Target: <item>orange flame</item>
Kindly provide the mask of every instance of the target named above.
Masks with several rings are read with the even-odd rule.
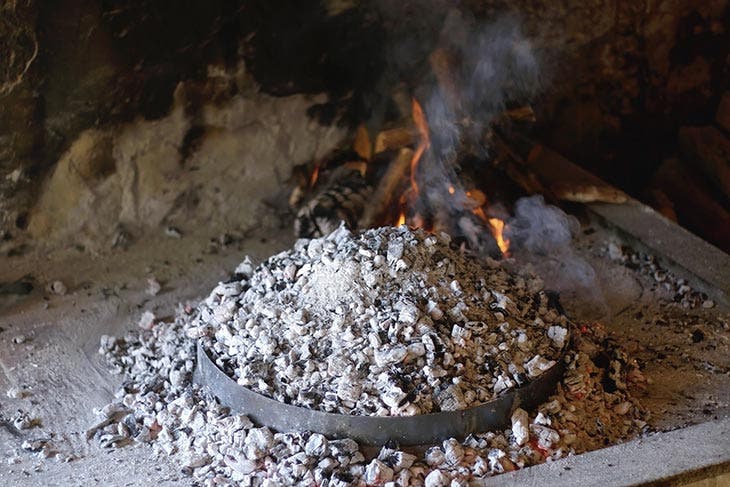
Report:
[[[405,224],[406,220],[405,214],[402,212],[401,212],[398,219],[396,226],[398,227]]]
[[[495,218],[490,218],[488,222],[491,228],[491,231],[503,255],[507,256],[509,249],[509,240],[504,238],[503,232],[504,230],[505,224],[502,220]]]
[[[320,169],[320,165],[318,163],[314,168],[310,176],[309,187],[313,188],[317,181],[319,176]]]
[[[413,97],[412,102],[412,117],[418,131],[419,136],[419,140],[411,160],[410,169],[410,177],[411,187],[415,194],[418,194],[418,186],[416,180],[416,173],[420,159],[425,151],[430,145],[429,127],[421,105]]]

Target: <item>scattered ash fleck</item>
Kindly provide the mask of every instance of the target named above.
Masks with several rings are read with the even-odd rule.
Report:
[[[604,251],[608,258],[620,263],[644,276],[655,283],[655,289],[662,291],[668,295],[671,302],[684,309],[695,309],[701,307],[706,309],[713,308],[716,304],[704,293],[693,289],[684,278],[680,278],[662,266],[653,255],[638,251],[626,246],[622,246],[611,240]]]
[[[572,330],[570,349],[565,356],[566,372],[554,396],[531,412],[517,411],[510,430],[472,434],[462,442],[450,438],[418,455],[387,443],[375,458],[368,457],[353,439],[336,439],[309,432],[275,432],[251,422],[245,415],[234,415],[192,383],[197,339],[204,335],[210,344],[219,343],[220,330],[227,326],[232,340],[236,335],[230,325],[241,312],[222,298],[235,297],[234,304],[254,287],[254,275],[271,283],[265,293],[276,293],[277,279],[297,275],[281,254],[257,269],[247,260],[237,269],[237,281],[219,285],[210,297],[197,307],[181,306],[173,322],[160,322],[148,329],[137,329],[120,338],[103,336],[99,351],[124,379],[114,402],[98,411],[99,421],[86,434],[110,449],[134,443],[148,444],[156,451],[174,456],[184,474],[191,476],[196,484],[210,486],[237,484],[263,486],[294,485],[356,486],[369,484],[394,485],[465,485],[474,480],[587,451],[637,436],[648,418],[630,393],[643,376],[633,360],[613,344],[600,325],[586,325]],[[472,281],[453,279],[461,271],[457,257],[449,250],[441,249],[439,262],[447,259],[448,290],[433,285],[450,299],[435,301],[462,331],[439,334],[439,318],[430,318],[434,332],[426,335],[431,339],[405,345],[405,354],[390,337],[402,336],[389,330],[393,324],[417,322],[431,316],[428,304],[417,301],[412,306],[400,305],[388,326],[366,336],[369,348],[388,350],[380,359],[390,365],[408,363],[409,354],[421,359],[431,352],[446,355],[449,346],[437,337],[468,341],[465,334],[474,309]],[[513,338],[518,350],[522,332],[534,341],[527,324],[507,317],[519,315],[521,304],[513,301],[507,288],[499,289],[487,272],[482,287],[496,304],[488,311],[504,315],[498,324],[507,323],[502,331],[498,326],[490,333]],[[397,274],[398,260],[416,264],[411,242],[389,252],[389,234],[418,239],[406,230],[385,231],[378,251],[361,257]],[[458,309],[467,319],[460,322],[445,304],[462,298],[468,307]],[[337,393],[354,402],[363,394],[337,383]],[[391,391],[405,386],[398,376],[382,378]],[[281,342],[272,343],[269,336],[254,346],[275,351]],[[488,367],[499,368],[498,354],[512,350],[510,339],[505,350],[497,349]],[[326,295],[315,304],[324,310],[328,306],[345,306],[341,303],[328,304]],[[319,241],[324,246],[337,245],[336,239]],[[512,377],[509,368],[501,373],[504,382]],[[549,341],[564,337],[554,329]],[[513,335],[508,331],[520,326],[526,329]],[[381,295],[380,302],[388,305],[390,296]],[[486,315],[482,319],[488,328],[493,321]],[[561,318],[543,319],[546,325]],[[311,241],[297,248],[309,249]],[[38,452],[41,444],[28,446]],[[310,280],[323,279],[308,273]],[[498,277],[501,271],[492,269],[491,273]],[[392,254],[393,268],[386,260]],[[367,374],[370,368],[353,372]],[[261,326],[259,336],[267,336]]]

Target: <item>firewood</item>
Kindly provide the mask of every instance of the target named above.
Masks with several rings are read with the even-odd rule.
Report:
[[[381,131],[376,137],[374,147],[374,153],[377,154],[390,150],[398,150],[402,148],[413,144],[416,139],[415,130],[409,126],[407,127],[398,127]]]
[[[294,223],[295,235],[300,238],[312,238],[327,235],[336,229],[344,221],[351,229],[357,229],[358,222],[372,193],[372,188],[366,181],[359,169],[353,169],[345,165],[334,170],[328,177],[328,181],[298,212]]]
[[[625,193],[610,185],[596,176],[576,165],[556,152],[537,144],[532,149],[526,161],[527,167],[533,171],[558,199],[565,201],[585,203],[594,202],[617,203],[625,203],[629,198]]]
[[[490,130],[487,135],[489,139],[489,145],[495,153],[494,164],[502,169],[505,175],[508,177],[520,187],[528,194],[542,194],[548,202],[553,202],[557,199],[548,188],[541,183],[540,179],[533,170],[529,168],[518,150],[509,143],[496,131]],[[534,144],[525,141],[521,141],[522,146],[529,144],[531,148]],[[523,151],[529,151],[529,149],[522,148]]]
[[[360,124],[356,130],[355,139],[353,143],[353,149],[363,160],[367,161],[371,160],[373,151],[372,145],[369,133],[364,124]]]
[[[447,106],[451,109],[454,114],[458,114],[461,108],[461,92],[458,86],[457,79],[454,75],[457,71],[457,66],[453,56],[446,48],[436,48],[429,57],[429,62]]]
[[[504,113],[505,117],[513,121],[526,122],[536,122],[536,116],[531,106],[527,105],[520,107],[506,110]]]
[[[379,222],[378,218],[382,216],[388,208],[400,195],[397,190],[408,178],[411,160],[413,156],[413,150],[406,148],[402,148],[396,157],[394,158],[381,178],[360,220],[359,228],[368,228]]]
[[[677,222],[678,218],[672,201],[662,189],[654,187],[648,190],[648,194],[651,206],[661,214],[672,221]]]
[[[705,127],[682,127],[679,131],[679,143],[681,151],[687,160],[695,163],[708,179],[730,199],[730,140],[717,129],[711,126]]]
[[[730,213],[713,196],[713,188],[701,177],[676,158],[664,161],[653,177],[650,185],[664,192],[672,202],[680,223],[726,251],[730,248]]]

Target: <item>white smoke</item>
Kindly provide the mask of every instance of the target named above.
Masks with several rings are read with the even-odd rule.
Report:
[[[605,317],[609,310],[595,269],[574,249],[573,240],[580,229],[580,225],[576,218],[565,213],[559,208],[546,204],[541,195],[519,198],[515,205],[513,217],[508,220],[505,235],[510,241],[510,250],[516,260],[522,264],[529,264],[544,280],[546,288],[559,292],[565,303],[569,302],[574,306],[581,308],[583,315],[588,309],[593,318]]]

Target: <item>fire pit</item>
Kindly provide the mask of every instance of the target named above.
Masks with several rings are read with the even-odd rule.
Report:
[[[274,256],[255,269],[246,259],[231,282],[217,286],[190,324],[187,335],[202,338],[198,345],[198,378],[227,406],[277,430],[304,429],[336,437],[344,435],[373,445],[395,440],[404,444],[421,444],[506,427],[514,409],[546,401],[560,375],[565,348],[569,340],[567,319],[554,309],[560,305],[543,290],[540,279],[492,260],[490,266],[451,247],[448,235],[435,236],[403,227],[381,228],[354,235],[343,227],[323,238],[298,241],[293,250]],[[277,400],[268,400],[241,385]],[[213,361],[232,377],[227,378]],[[402,416],[379,419],[371,416]]]
[[[0,112],[0,200],[0,392],[0,441],[7,465],[0,476],[8,485],[129,483],[224,485],[421,486],[523,483],[558,485],[605,483],[684,481],[728,468],[729,382],[728,256],[675,225],[672,220],[728,251],[727,164],[730,99],[725,83],[727,1],[613,5],[539,2],[291,2],[274,9],[266,2],[192,2],[185,10],[142,2],[83,2],[75,7],[31,0],[1,6]],[[632,198],[640,198],[661,212],[665,219]]]

